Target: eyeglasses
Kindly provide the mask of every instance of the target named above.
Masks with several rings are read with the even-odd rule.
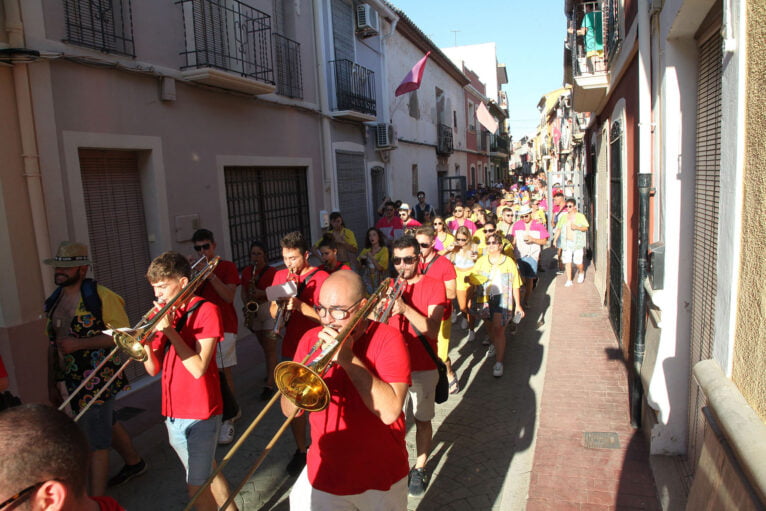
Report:
[[[466,242],[467,240],[467,238],[456,238],[456,241],[461,242]]]
[[[495,232],[497,231],[494,229],[490,230],[485,228],[485,234],[491,234]]]
[[[38,482],[25,488],[9,498],[0,504],[0,509],[4,509],[12,504],[17,502],[21,499],[26,497],[30,494],[37,489],[47,481],[41,481],[43,482]]]
[[[411,265],[418,261],[418,256],[412,255],[414,256],[397,257],[393,257],[392,259],[393,265],[397,266],[403,263],[407,265]]]
[[[347,308],[343,308],[335,306],[329,307],[327,308],[320,305],[316,305],[312,308],[316,311],[320,318],[324,318],[329,313],[331,317],[336,320],[343,320],[349,317],[351,310],[355,307],[360,303],[362,299],[361,298]]]
[[[574,205],[570,204],[567,204],[566,207],[567,209],[571,209],[574,208]]]
[[[426,249],[431,247],[431,243],[419,243],[419,246],[422,248]]]
[[[486,245],[500,245],[500,243],[496,241],[488,241],[487,240]]]
[[[195,251],[197,251],[208,250],[211,246],[211,244],[209,243],[204,243],[206,244],[199,245],[195,245],[194,247]]]

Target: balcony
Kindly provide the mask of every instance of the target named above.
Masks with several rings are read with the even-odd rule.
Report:
[[[573,88],[573,106],[576,111],[583,112],[596,110],[600,102],[605,98],[608,84],[608,67],[603,43],[604,35],[600,2],[585,2],[576,5],[572,12],[569,24],[567,45],[571,56],[571,68],[574,81]]]
[[[303,99],[302,86],[302,75],[300,47],[299,43],[279,34],[273,34],[273,42],[274,60],[276,71],[276,79],[277,93],[286,97]]]
[[[333,107],[333,116],[363,122],[376,120],[376,100],[375,93],[374,72],[347,59],[329,61],[332,68],[335,88],[335,103]]]
[[[271,18],[267,14],[235,0],[181,0],[184,24],[185,50],[181,52],[187,62],[181,68],[183,76],[188,80],[255,95],[275,92],[271,45]]]
[[[64,5],[66,32],[65,42],[109,53],[135,56],[133,37],[131,0],[103,0],[96,2],[89,0],[65,0]]]
[[[490,156],[497,157],[508,157],[509,153],[509,146],[507,137],[499,135],[490,134],[490,141],[489,148]]]
[[[443,124],[438,124],[438,135],[436,151],[437,155],[447,156],[453,153],[453,134],[452,129],[450,126]]]

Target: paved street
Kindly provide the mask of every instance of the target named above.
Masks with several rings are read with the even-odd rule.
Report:
[[[433,478],[424,497],[409,500],[409,510],[658,509],[644,440],[629,425],[626,369],[618,356],[618,346],[589,274],[584,284],[566,289],[550,268],[542,276],[525,318],[508,340],[505,375],[495,380],[482,343],[483,331],[469,344],[466,332],[453,325],[454,347],[450,354],[461,383],[461,392],[437,407],[432,454],[427,467]],[[119,400],[120,412],[140,452],[150,464],[149,473],[109,492],[129,510],[182,509],[186,500],[181,465],[168,445],[159,413],[159,389],[156,383]],[[246,484],[238,502],[243,510],[288,510],[287,498],[292,481],[283,471],[295,448],[290,433],[286,433],[251,481]],[[238,424],[238,435],[263,406],[258,399],[264,370],[261,352],[253,335],[239,342],[239,362],[235,374],[244,415]],[[239,480],[284,419],[278,409],[273,409],[224,472],[232,485]],[[410,420],[407,438],[409,452],[414,453],[414,426]],[[118,457],[112,454],[112,471],[118,470]],[[218,459],[226,453],[228,447],[219,447]]]

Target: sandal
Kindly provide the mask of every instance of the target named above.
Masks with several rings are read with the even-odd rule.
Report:
[[[460,388],[458,380],[456,376],[449,382],[449,393],[451,394],[455,394],[459,392]]]

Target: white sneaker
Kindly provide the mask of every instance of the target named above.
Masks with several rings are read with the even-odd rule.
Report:
[[[493,367],[493,376],[498,378],[502,376],[503,374],[504,368],[502,363],[500,362],[496,362]]]
[[[564,287],[571,287],[573,284],[574,283],[570,280],[569,280],[566,282]]]
[[[233,441],[235,433],[235,429],[231,421],[227,420],[222,423],[219,435],[218,442],[219,445],[225,445],[229,444]]]
[[[580,272],[577,278],[577,283],[583,283],[584,281],[584,274]]]
[[[490,345],[487,351],[487,357],[494,357],[496,354],[496,349],[494,345]]]
[[[476,334],[474,330],[469,330],[468,337],[468,341],[470,342],[475,340]]]

